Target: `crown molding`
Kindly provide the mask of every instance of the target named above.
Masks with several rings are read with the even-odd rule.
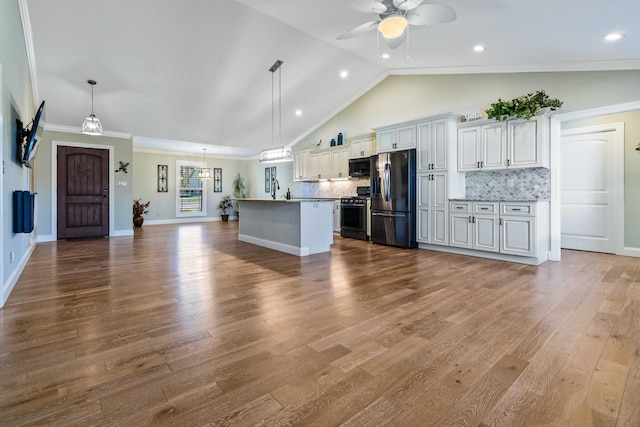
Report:
[[[37,83],[37,77],[35,55],[33,41],[33,36],[28,9],[27,0],[18,0],[18,4],[20,12],[21,20],[22,25],[28,64],[30,76],[32,93],[34,108],[35,110],[40,103],[39,91]]]
[[[133,151],[135,153],[155,154],[164,155],[176,155],[183,156],[200,158],[202,155],[202,153],[194,153],[185,151],[171,150],[167,150],[160,148],[156,148],[142,147],[136,146],[134,140]],[[206,159],[235,160],[243,161],[247,161],[258,157],[254,156],[246,156],[240,155],[236,156],[232,155],[223,155],[212,153],[206,153]]]
[[[600,61],[592,61],[565,63],[525,64],[473,66],[434,67],[424,68],[398,68],[389,70],[389,75],[429,75],[452,74],[478,74],[501,73],[518,73],[551,72],[600,71],[612,71],[635,70],[640,69],[640,60],[632,59],[628,60]]]
[[[52,124],[46,123],[43,130],[47,131],[62,132],[76,134],[81,134],[81,127],[68,126]],[[102,136],[115,138],[128,139],[133,139],[133,134],[129,133],[109,131],[105,131]]]

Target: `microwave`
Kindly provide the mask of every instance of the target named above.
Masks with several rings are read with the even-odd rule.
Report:
[[[363,158],[349,159],[349,177],[370,177],[370,157]]]

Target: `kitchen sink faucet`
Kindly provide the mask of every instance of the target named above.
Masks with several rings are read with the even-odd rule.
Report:
[[[276,190],[279,190],[280,188],[279,183],[277,179],[273,179],[272,181],[271,190],[271,195],[273,200],[277,199],[276,198]]]

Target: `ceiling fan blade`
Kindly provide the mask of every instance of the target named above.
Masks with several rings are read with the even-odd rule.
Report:
[[[407,11],[415,8],[422,4],[424,0],[393,0],[393,4],[396,8],[400,10]]]
[[[349,0],[350,5],[357,10],[364,13],[372,13],[381,14],[387,11],[387,7],[381,2],[383,0]]]
[[[420,5],[406,14],[407,21],[412,25],[432,25],[451,22],[457,18],[456,12],[450,7],[442,4],[434,3]]]
[[[360,25],[340,35],[335,39],[340,40],[351,38],[363,34],[372,30],[376,29],[380,21],[371,21]]]
[[[405,30],[401,36],[393,39],[388,39],[388,45],[390,49],[395,49],[402,45],[405,41],[407,37],[407,29],[405,29]]]

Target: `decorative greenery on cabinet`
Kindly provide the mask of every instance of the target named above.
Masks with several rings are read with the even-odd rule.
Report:
[[[563,102],[558,99],[551,99],[542,89],[534,94],[530,93],[513,99],[509,101],[504,101],[500,99],[496,102],[491,104],[490,108],[485,111],[489,119],[504,120],[511,117],[523,118],[528,120],[539,113],[542,108],[549,108],[553,111],[562,106]]]

